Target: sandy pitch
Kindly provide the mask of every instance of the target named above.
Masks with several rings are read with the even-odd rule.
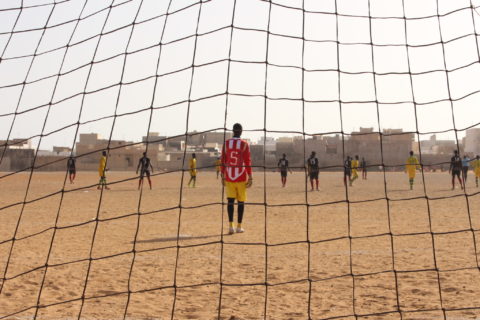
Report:
[[[432,200],[426,201],[421,176],[417,176],[415,191],[408,191],[408,178],[402,173],[387,173],[386,188],[382,173],[370,173],[367,181],[359,179],[348,193],[350,204],[344,202],[346,195],[341,173],[320,173],[321,192],[305,192],[305,178],[303,173],[290,174],[287,189],[280,188],[280,174],[268,172],[265,177],[259,172],[254,173],[254,187],[249,190],[244,225],[246,233],[228,236],[226,208],[222,208],[222,190],[213,172],[200,172],[196,189],[185,188],[189,177],[185,175],[183,192],[180,197],[181,173],[162,174],[153,178],[154,190],[136,191],[137,179],[111,185],[112,190],[101,193],[93,187],[54,195],[25,205],[20,223],[16,229],[22,205],[11,205],[23,201],[29,175],[25,173],[0,178],[0,207],[12,206],[0,210],[0,278],[3,278],[14,235],[15,239],[0,299],[0,319],[32,319],[37,312],[37,319],[77,319],[81,309],[81,319],[140,319],[172,319],[199,319],[246,319],[355,319],[399,319],[406,319],[443,319],[442,308],[446,309],[446,319],[480,319],[480,309],[456,310],[480,306],[480,231],[480,216],[480,196],[470,173],[466,197],[461,189],[450,191],[450,176],[446,173],[425,173],[426,192]],[[65,173],[34,173],[26,202],[62,190]],[[66,191],[97,183],[97,173],[79,172],[74,186],[67,183]],[[135,177],[133,173],[109,172],[107,181],[112,182]],[[391,201],[385,200],[385,187]],[[43,287],[37,308],[40,287],[43,282]],[[420,199],[397,201],[416,197]],[[436,198],[461,195],[445,199]]]

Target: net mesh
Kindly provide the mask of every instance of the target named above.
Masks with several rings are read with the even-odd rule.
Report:
[[[480,58],[476,28],[479,16],[473,1],[432,1],[421,6],[411,1],[331,1],[320,4],[314,1],[161,1],[134,0],[102,2],[86,1],[21,1],[0,4],[3,24],[1,32],[0,91],[4,101],[0,117],[3,126],[0,165],[7,163],[8,151],[34,140],[33,160],[23,163],[0,177],[5,195],[14,178],[22,180],[20,195],[2,197],[0,212],[5,217],[0,240],[0,319],[58,317],[124,318],[147,317],[183,318],[190,314],[222,318],[410,319],[474,319],[480,315],[480,269],[477,245],[480,202],[477,190],[432,192],[429,174],[421,170],[421,189],[411,194],[394,192],[391,171],[404,163],[389,159],[393,138],[406,136],[418,139],[420,163],[429,157],[422,153],[421,137],[433,134],[450,134],[459,148],[465,131],[480,125],[474,106],[479,92],[476,80]],[[185,184],[189,154],[186,147],[177,154],[180,165],[151,175],[159,180],[173,175],[176,184],[155,186],[160,191],[156,203],[143,187],[130,202],[115,194],[118,205],[113,213],[111,194],[103,188],[90,198],[81,198],[81,192],[90,192],[96,181],[79,186],[69,187],[67,173],[42,183],[42,171],[64,165],[66,157],[42,160],[42,147],[68,137],[73,151],[80,134],[100,129],[107,138],[103,147],[75,152],[79,161],[106,149],[112,154],[138,146],[147,152],[157,144],[180,138],[187,144],[205,133],[221,131],[225,140],[234,121],[244,123],[245,133],[264,137],[261,160],[253,163],[259,194],[247,206],[261,222],[252,232],[255,236],[240,242],[225,235],[225,202],[221,186],[216,200],[187,201],[192,196]],[[336,196],[319,200],[308,192],[309,185],[302,178],[300,194],[282,202],[271,195],[270,170],[277,168],[268,161],[268,135],[301,135],[302,159],[306,159],[317,136],[340,136],[339,162],[322,165],[321,170],[343,170],[343,159],[350,153],[351,125],[361,126],[364,115],[375,129],[355,136],[378,137],[377,157],[368,168],[380,170],[373,198],[343,186],[335,191]],[[200,217],[194,223],[201,229],[203,217],[216,210],[216,234],[184,235],[185,223],[193,215]],[[408,129],[399,132],[383,130],[406,109],[411,113]],[[305,223],[299,237],[294,231],[298,225],[282,226],[283,219],[297,209]],[[118,143],[116,139],[134,126],[137,135],[147,135],[146,141]],[[170,238],[155,238],[157,230],[148,235],[148,224],[171,230]],[[139,178],[123,175],[108,184],[113,188],[134,182]],[[150,137],[151,132],[169,124],[175,126],[167,137]],[[377,215],[362,221],[362,213],[381,211],[384,228],[376,228]],[[330,110],[337,112],[338,128],[327,125]],[[424,211],[423,229],[407,220],[417,218]],[[451,119],[445,127],[427,119],[436,117]],[[457,30],[448,29],[454,18],[465,23]],[[344,222],[342,233],[329,232],[328,228]],[[70,219],[77,211],[88,211],[93,214]],[[244,250],[247,262],[235,259]],[[278,260],[291,272],[285,276]],[[450,165],[442,160],[431,166]],[[304,169],[303,161],[292,168]],[[213,163],[198,169],[213,169]],[[157,282],[157,272],[166,279]],[[453,206],[446,214],[442,207]]]

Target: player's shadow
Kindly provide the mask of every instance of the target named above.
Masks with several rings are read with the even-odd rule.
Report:
[[[450,188],[440,189],[439,189],[435,191],[441,192],[456,191],[462,193],[464,192],[464,190],[457,187],[453,190],[452,190],[451,186]],[[468,187],[467,190],[468,192]]]
[[[113,191],[113,193],[120,192],[139,192],[141,191],[135,188],[125,189],[114,189],[112,188],[108,190],[104,190],[104,192],[112,193]],[[95,188],[96,191],[100,191],[100,189],[97,189]]]
[[[198,240],[212,238],[221,237],[222,235],[223,234],[219,234],[215,235],[197,236],[183,235],[179,235],[178,239],[179,241],[190,240]],[[150,239],[142,240],[137,240],[136,243],[147,243],[164,242],[175,241],[177,240],[177,236],[173,236],[171,237],[166,237]],[[229,234],[224,232],[223,236],[229,236]],[[134,242],[135,241],[130,242],[133,244]]]

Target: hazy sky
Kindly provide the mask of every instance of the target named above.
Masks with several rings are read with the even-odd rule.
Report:
[[[47,0],[23,0],[23,11],[19,0],[0,1],[0,139],[13,138],[49,134],[42,139],[41,149],[50,149],[53,145],[72,146],[79,120],[79,133],[99,132],[103,137],[109,137],[116,113],[113,139],[140,140],[147,132],[151,117],[150,131],[166,135],[179,135],[187,131],[223,128],[227,109],[227,128],[240,121],[246,129],[284,131],[319,133],[356,130],[360,127],[399,128],[410,131],[418,130],[423,133],[453,129],[452,109],[457,130],[480,123],[480,60],[476,33],[480,26],[480,15],[468,7],[480,5],[480,0],[275,0],[270,3],[259,0],[222,0],[200,1],[174,0],[168,10],[169,0],[146,0],[112,1],[94,0],[72,0],[67,2]],[[245,135],[255,139],[264,133],[260,131]],[[452,131],[439,138],[454,138]],[[192,61],[195,66],[192,79]]]

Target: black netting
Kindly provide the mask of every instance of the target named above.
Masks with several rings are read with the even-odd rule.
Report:
[[[25,1],[0,9],[0,13],[8,14],[11,20],[9,30],[0,32],[4,44],[0,62],[23,65],[25,77],[19,81],[4,81],[0,87],[7,101],[9,88],[18,90],[13,108],[0,111],[0,119],[9,124],[2,137],[0,164],[5,161],[8,150],[34,138],[37,143],[31,163],[2,174],[0,182],[23,174],[28,176],[22,200],[3,199],[0,211],[19,209],[17,223],[0,240],[0,245],[6,248],[0,284],[0,302],[8,303],[11,294],[4,289],[8,283],[40,271],[41,275],[35,295],[35,303],[7,313],[0,310],[0,319],[11,319],[33,311],[32,318],[40,318],[39,311],[79,302],[77,317],[83,319],[85,302],[111,297],[126,296],[120,314],[125,319],[130,317],[129,306],[134,294],[163,291],[172,292],[173,297],[166,315],[172,319],[179,318],[177,302],[181,290],[218,286],[218,294],[211,304],[215,304],[215,313],[209,317],[228,317],[223,310],[225,291],[233,287],[262,288],[263,319],[269,318],[269,300],[274,288],[294,284],[306,284],[306,317],[320,319],[407,319],[424,313],[441,314],[442,319],[455,318],[448,313],[463,311],[479,312],[480,306],[478,298],[453,306],[445,297],[447,279],[457,272],[472,272],[471,282],[480,281],[478,253],[473,201],[480,193],[465,190],[459,193],[429,195],[423,168],[421,172],[423,191],[412,196],[392,197],[388,185],[388,173],[404,164],[385,161],[386,147],[392,137],[413,134],[419,142],[424,135],[450,133],[454,135],[456,147],[461,145],[464,132],[479,125],[477,112],[470,115],[474,120],[464,127],[456,122],[455,103],[465,101],[479,94],[478,86],[460,94],[452,92],[452,78],[456,73],[478,67],[480,59],[476,22],[478,18],[477,7],[471,2],[453,10],[441,11],[441,1],[436,0],[434,14],[411,17],[407,14],[405,1],[391,2],[403,9],[398,16],[376,16],[373,10],[378,1],[366,1],[366,11],[363,15],[349,14],[339,9],[342,1],[332,1],[330,11],[315,11],[308,0],[291,6],[271,1],[259,1],[266,15],[266,26],[248,28],[236,21],[240,1],[232,0],[228,12],[216,11],[217,16],[228,14],[231,18],[227,24],[204,28],[202,19],[211,19],[211,14],[205,7],[219,1],[190,1],[184,7],[170,0],[162,4],[162,9],[139,21],[141,10],[151,10],[152,1],[141,0],[113,1],[94,10],[89,6],[93,1],[73,1],[76,5],[73,18],[58,22],[56,10],[69,1],[45,2]],[[184,106],[185,112],[177,115],[184,124],[178,135],[150,140],[145,143],[145,152],[154,144],[182,136],[186,144],[197,135],[212,132],[223,132],[224,140],[230,131],[229,122],[232,100],[238,97],[261,100],[261,126],[244,131],[261,136],[266,141],[269,134],[286,134],[302,136],[302,159],[307,159],[310,148],[307,144],[312,137],[339,135],[341,142],[340,152],[342,161],[347,155],[346,141],[354,136],[343,122],[353,106],[373,106],[377,130],[358,135],[378,135],[380,160],[369,165],[372,169],[380,167],[382,185],[375,198],[354,198],[346,186],[341,192],[344,198],[314,204],[309,197],[307,182],[303,191],[302,200],[294,203],[273,203],[268,200],[268,172],[277,167],[268,164],[267,153],[263,148],[263,161],[252,163],[257,175],[263,179],[263,201],[248,203],[249,208],[263,208],[263,235],[250,242],[226,241],[224,225],[225,211],[224,193],[217,201],[190,205],[184,201],[184,179],[188,158],[187,147],[181,153],[181,164],[178,168],[154,173],[153,178],[175,173],[181,175],[177,197],[179,203],[144,211],[141,206],[145,191],[140,189],[136,211],[109,217],[102,216],[104,189],[100,189],[95,218],[66,225],[59,223],[65,196],[90,189],[97,184],[66,189],[68,177],[63,175],[63,184],[57,191],[33,198],[30,194],[32,178],[35,173],[66,160],[59,159],[38,163],[40,148],[45,139],[72,130],[74,139],[71,143],[72,151],[82,128],[90,124],[108,124],[108,142],[105,147],[74,155],[78,160],[105,149],[112,151],[141,146],[145,142],[128,142],[120,145],[113,142],[115,123],[141,115],[148,119],[144,132],[148,137],[158,112]],[[219,246],[219,267],[217,280],[188,285],[178,281],[181,249]],[[261,248],[265,259],[260,269],[264,275],[263,280],[245,283],[225,281],[224,274],[228,244],[240,248],[247,246]],[[174,250],[172,284],[136,290],[133,274],[135,265],[142,254]],[[86,263],[86,271],[79,287],[79,297],[51,303],[41,303],[50,269]],[[127,290],[106,292],[94,295],[88,293],[93,263],[121,257],[128,258]],[[138,249],[141,218],[169,212],[178,212],[174,245]],[[299,207],[306,211],[306,239],[270,243],[268,224],[271,211]],[[285,248],[293,245],[306,245],[306,276],[292,281],[273,281],[268,257],[279,248]],[[219,240],[199,237],[200,243],[182,244],[182,212],[196,210],[210,211],[221,207]],[[128,221],[135,225],[131,249],[100,256],[94,254],[97,232],[103,222]],[[321,303],[315,297],[314,286],[345,279],[351,281],[351,289],[346,296],[352,301],[350,310],[331,317],[311,312]],[[52,263],[51,256],[57,233],[91,225],[93,230],[88,240],[88,256],[61,263]],[[413,236],[425,237],[432,249],[433,267],[417,268],[407,270],[397,267],[396,241]],[[332,245],[346,240],[348,252],[348,271],[323,277],[313,276],[312,270],[315,259],[312,246]],[[375,276],[393,277],[394,306],[366,311],[358,306],[358,292],[363,290],[364,279]],[[410,307],[403,306],[401,284],[412,273],[433,275],[439,304]],[[392,228],[391,207],[415,200],[425,200],[428,219],[428,231],[398,232]],[[311,217],[323,208],[344,204],[347,214],[347,230],[346,235],[320,239],[312,237],[315,227],[310,225]],[[448,235],[460,235],[469,239],[463,245],[473,247],[475,266],[439,267],[438,241]],[[373,238],[385,240],[390,250],[390,262],[381,270],[360,271],[354,263],[359,242]],[[49,236],[42,265],[11,274],[14,251],[18,243],[38,236]],[[358,206],[384,203],[386,207],[388,228],[380,233],[361,235],[353,231],[356,225],[351,212]],[[21,234],[19,230],[26,206],[57,197],[54,224],[32,234]],[[464,198],[468,217],[468,225],[449,226],[443,231],[433,228],[432,221],[438,202]],[[325,130],[318,126],[313,129],[307,128],[307,104],[334,103],[338,105],[339,130]],[[264,66],[263,92],[242,92],[235,90],[232,78],[233,68],[246,68],[250,66]],[[260,36],[265,40],[264,56],[260,59],[240,59],[233,53],[234,37],[237,31]],[[283,131],[269,125],[269,116],[274,112],[268,104],[273,102],[298,104],[302,127],[291,130],[287,122]],[[383,131],[381,107],[400,108],[412,106],[415,122],[411,129],[399,132]],[[444,104],[451,112],[452,122],[451,127],[424,131],[416,109]],[[193,105],[210,102],[217,98],[224,99],[220,125],[197,130]],[[306,44],[330,44],[336,47],[336,68],[313,68],[306,65]],[[270,95],[271,77],[280,78],[283,68],[300,73],[301,93],[297,96],[282,96]],[[396,75],[407,76],[410,99],[391,101],[379,95],[379,79]],[[341,67],[342,59],[340,47],[361,45],[371,57],[371,71],[347,70]],[[134,80],[125,78],[126,62],[132,55],[148,52],[153,49],[156,59],[150,74]],[[202,68],[214,67],[220,64],[226,65],[225,90],[221,92],[204,91],[198,94],[197,82],[201,82]],[[416,87],[416,77],[438,73],[445,75],[447,96],[425,99]],[[85,101],[94,94],[114,90],[115,103],[110,113],[88,118],[83,117]],[[307,94],[306,77],[317,73],[337,75],[329,83],[336,93],[334,98],[313,99]],[[159,81],[174,81],[168,76],[188,74],[183,98],[156,105],[157,96],[168,93],[157,90]],[[397,48],[405,50],[407,71],[385,71],[375,57],[379,48]],[[225,58],[201,61],[206,47],[198,48],[200,38],[225,32],[227,53]],[[373,82],[373,98],[352,100],[345,96],[349,89],[342,84],[355,74],[370,77]],[[274,45],[278,38],[301,42],[297,65],[287,65],[271,62],[272,51],[286,49]],[[404,25],[404,42],[378,43],[373,25],[380,20]],[[145,104],[131,110],[121,107],[124,89],[136,84],[142,85],[151,80],[152,84]],[[441,51],[443,64],[436,69],[420,71],[418,65],[412,68],[415,57],[411,50],[434,47]],[[78,99],[79,103],[73,121],[51,130],[48,126],[51,108]],[[438,41],[420,45],[411,39],[410,22],[436,21]],[[475,39],[474,61],[450,63],[447,45],[463,39]],[[368,25],[368,38],[359,42],[342,42],[344,23],[343,19],[359,19]],[[287,10],[302,16],[298,33],[272,26],[272,10]],[[16,124],[24,115],[43,112],[44,117],[35,118],[40,130],[19,141],[13,135]],[[164,50],[170,46],[191,40],[192,53],[186,66],[176,67]],[[442,22],[457,14],[464,14],[471,19],[471,28],[458,35],[445,37]],[[306,24],[306,18],[316,20],[328,19],[334,22],[334,38],[316,39],[309,34],[312,23]],[[36,60],[57,52],[58,71],[32,79]],[[12,42],[23,34],[35,34],[37,40],[32,52],[12,55],[7,54]],[[28,87],[51,80],[45,103],[23,106],[22,101],[30,95]],[[189,19],[193,9],[196,21],[194,30],[176,39],[165,37],[167,26],[176,27],[179,19]],[[54,48],[42,48],[44,36],[50,29],[71,26],[63,44]],[[112,56],[102,56],[102,39],[122,31],[125,41]],[[93,70],[97,66],[107,62],[117,63],[113,69],[119,71],[119,80],[112,83],[95,83],[103,75]],[[67,52],[88,44],[94,47],[93,56],[67,67]],[[60,85],[60,81],[79,71],[86,72],[80,92],[70,92]],[[21,29],[22,14],[40,8],[45,18],[41,25]],[[156,42],[132,46],[135,31],[156,33]],[[96,20],[99,29],[93,34],[75,38],[80,24]],[[116,10],[125,9],[123,20],[107,27],[110,15]],[[322,165],[321,170],[343,170],[343,163]],[[139,179],[135,176],[108,183],[112,186]],[[161,30],[153,29],[148,24],[160,19],[164,22]],[[419,161],[423,164],[426,156],[419,147]],[[430,166],[450,165],[445,160]],[[202,166],[198,169],[211,169],[213,165]],[[303,171],[304,165],[291,167]],[[7,191],[7,184],[2,184],[2,189]]]

